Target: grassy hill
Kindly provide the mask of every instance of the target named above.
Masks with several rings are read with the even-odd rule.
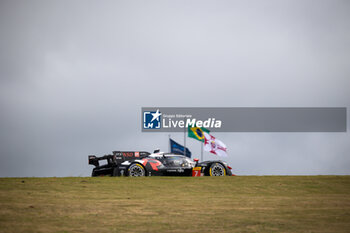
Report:
[[[350,232],[350,176],[238,176],[236,177],[154,177],[132,178],[127,177],[67,178],[0,178],[0,232],[169,232],[338,232]]]

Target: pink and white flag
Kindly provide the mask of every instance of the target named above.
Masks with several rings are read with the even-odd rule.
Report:
[[[211,135],[205,132],[204,133],[205,138],[204,143],[204,150],[207,151],[208,151],[219,156],[226,157],[227,157],[227,148],[225,144]]]

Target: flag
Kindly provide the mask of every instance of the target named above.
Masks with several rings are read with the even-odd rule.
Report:
[[[207,129],[203,127],[190,127],[192,128],[188,128],[188,137],[190,137],[200,141],[204,142],[205,138],[204,134],[205,132],[209,134],[210,131]]]
[[[205,138],[203,147],[205,151],[208,151],[216,155],[224,157],[227,157],[227,148],[225,144],[211,135],[205,132],[204,131],[204,136]]]
[[[186,150],[186,157],[187,157],[191,158],[191,151],[187,148],[186,148],[178,143],[171,139],[170,140],[169,138],[170,142],[171,153],[184,155],[184,151]]]

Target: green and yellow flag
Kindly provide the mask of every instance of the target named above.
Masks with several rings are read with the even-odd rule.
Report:
[[[203,127],[190,127],[192,128],[188,128],[188,137],[190,137],[200,141],[204,141],[205,138],[204,133],[205,132],[209,134],[210,131],[207,129]]]

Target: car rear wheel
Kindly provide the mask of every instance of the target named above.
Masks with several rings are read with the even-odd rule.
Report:
[[[95,171],[93,169],[92,174],[91,176],[93,177],[96,177],[97,175]]]
[[[129,167],[128,172],[128,176],[134,176],[136,177],[141,176],[145,176],[145,172],[146,174],[144,167],[140,164],[136,164],[138,163],[134,164],[133,164]]]
[[[226,171],[223,165],[219,163],[213,163],[210,167],[209,171],[209,175],[212,176],[226,176]]]

